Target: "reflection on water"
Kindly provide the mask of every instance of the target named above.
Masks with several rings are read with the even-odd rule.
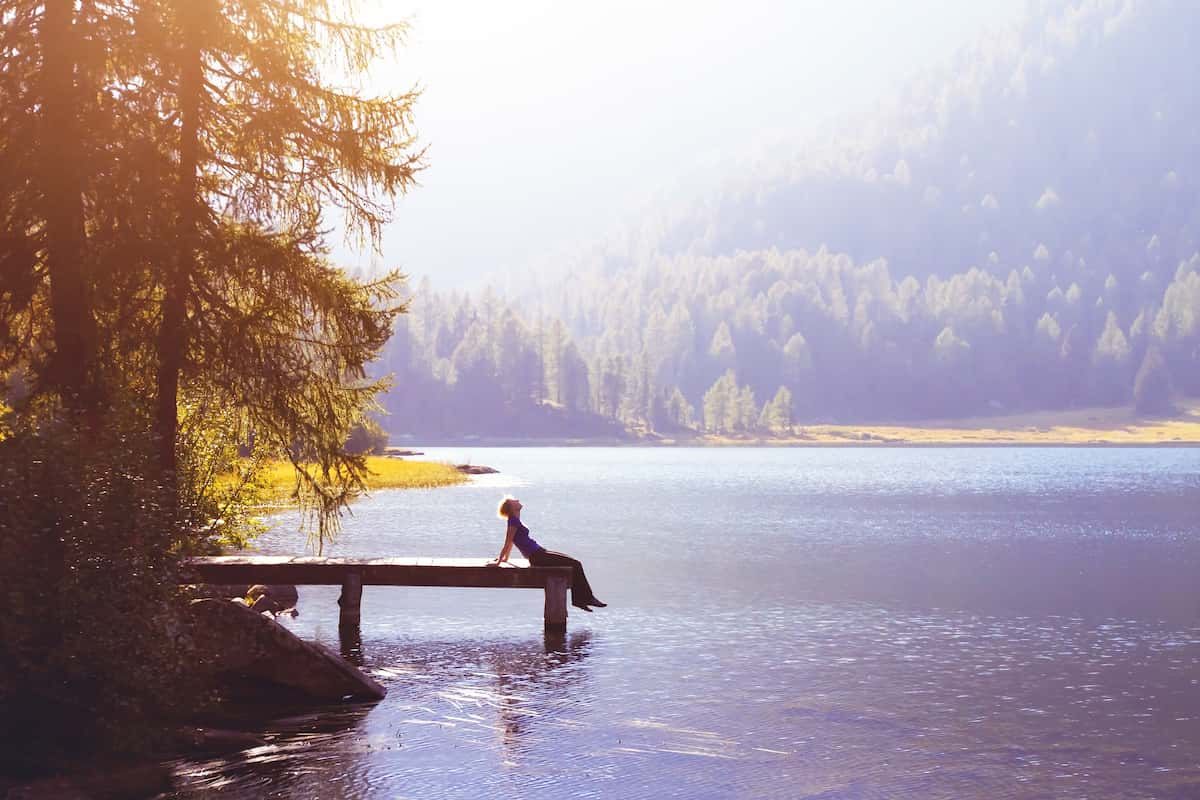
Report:
[[[378,665],[368,671],[389,685],[389,697],[374,711],[367,705],[328,708],[294,716],[263,715],[256,730],[269,738],[270,744],[234,756],[177,764],[178,797],[202,797],[219,790],[224,796],[255,797],[328,796],[335,785],[337,796],[369,796],[373,788],[388,785],[418,786],[438,797],[456,789],[456,767],[436,757],[429,764],[428,753],[452,739],[451,750],[464,747],[480,752],[498,751],[502,768],[519,767],[540,744],[553,739],[557,730],[574,725],[570,709],[587,707],[592,702],[579,691],[584,674],[580,665],[590,652],[592,634],[587,630],[566,634],[546,634],[541,642],[465,642],[461,641],[369,642],[369,659],[357,629],[341,628],[343,651]],[[384,720],[382,725],[364,724],[369,712]],[[449,784],[434,791],[445,778]]]
[[[342,658],[360,668],[366,666],[363,655],[361,625],[339,624],[339,651]]]
[[[340,797],[1022,798],[1200,797],[1200,451],[1066,450],[727,451],[526,449],[444,454],[446,460],[474,460],[503,470],[488,482],[429,492],[383,493],[357,507],[332,555],[493,555],[500,543],[493,508],[503,486],[519,483],[536,539],[581,557],[610,609],[570,617],[568,637],[543,639],[539,591],[367,587],[361,629],[337,630],[337,587],[303,587],[301,617],[284,623],[359,663],[390,690],[382,703],[277,719],[259,725],[270,744],[242,757],[179,763],[183,797]],[[301,540],[284,525],[263,543],[269,552],[293,552]]]

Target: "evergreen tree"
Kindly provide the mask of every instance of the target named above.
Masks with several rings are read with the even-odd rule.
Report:
[[[686,399],[678,387],[672,387],[664,402],[664,412],[665,420],[662,424],[656,423],[655,428],[661,430],[684,430],[692,428],[694,424],[694,410],[692,406]]]
[[[744,386],[737,392],[736,415],[732,422],[731,429],[741,432],[751,432],[756,429],[760,413],[753,391],[750,386]]]
[[[563,349],[559,368],[560,394],[562,405],[575,412],[583,412],[589,410],[591,393],[587,364],[573,342],[568,342]]]
[[[732,370],[726,370],[713,384],[703,396],[703,413],[705,430],[714,433],[731,432],[736,425],[738,414],[738,396],[736,379]]]
[[[1149,415],[1170,413],[1173,408],[1171,400],[1171,381],[1165,361],[1159,349],[1153,346],[1148,349],[1135,378],[1133,394],[1136,413]]]
[[[786,386],[780,386],[771,401],[765,404],[758,422],[758,427],[763,430],[778,435],[785,435],[790,433],[792,425],[792,394]]]
[[[1116,403],[1124,401],[1128,396],[1131,349],[1125,336],[1117,322],[1116,312],[1109,311],[1106,318],[1105,326],[1096,344],[1093,354],[1093,371],[1094,395],[1097,401],[1103,403]]]

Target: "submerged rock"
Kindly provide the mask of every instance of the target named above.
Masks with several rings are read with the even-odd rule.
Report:
[[[191,602],[190,610],[194,627],[193,636],[205,670],[214,677],[231,676],[260,681],[287,688],[312,699],[333,702],[349,699],[378,700],[386,695],[384,687],[333,652],[320,645],[303,641],[289,630],[256,610],[220,599],[201,599]]]

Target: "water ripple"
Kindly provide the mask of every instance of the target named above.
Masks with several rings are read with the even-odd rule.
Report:
[[[493,555],[500,543],[492,490],[520,484],[535,538],[581,557],[609,610],[571,617],[569,637],[544,639],[537,591],[367,588],[361,641],[345,645],[390,692],[378,706],[329,709],[256,723],[270,744],[239,756],[178,762],[179,797],[402,797],[961,798],[1178,797],[1200,795],[1200,601],[1192,588],[1200,567],[1200,453],[1185,450],[615,451],[522,449],[474,454],[507,477],[434,492],[381,493],[355,510],[333,554]],[[338,648],[336,588],[303,587],[296,631]],[[293,552],[298,539],[282,525],[263,544],[270,552]]]

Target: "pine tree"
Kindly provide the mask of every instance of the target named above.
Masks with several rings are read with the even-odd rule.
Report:
[[[347,279],[325,261],[323,208],[338,207],[356,236],[376,243],[395,197],[409,188],[422,162],[409,131],[414,93],[372,99],[338,88],[327,78],[331,59],[348,75],[361,74],[372,58],[398,45],[404,27],[372,28],[355,23],[350,2],[311,0],[280,4],[243,0],[177,0],[84,4],[55,0],[5,6],[0,40],[6,67],[0,73],[0,153],[20,171],[0,179],[0,261],[6,266],[0,300],[0,365],[28,365],[38,394],[58,397],[102,425],[106,402],[119,402],[157,434],[161,446],[157,482],[173,484],[182,440],[180,409],[219,392],[226,407],[239,408],[257,441],[293,458],[326,523],[366,474],[363,459],[343,454],[345,435],[383,384],[366,380],[365,365],[385,341],[395,314],[403,310],[392,277],[364,284]]]
[[[736,429],[741,432],[751,432],[756,429],[760,412],[752,389],[748,385],[741,388],[738,394]]]
[[[731,432],[736,429],[739,409],[738,403],[739,399],[736,380],[732,370],[726,370],[705,393],[703,399],[704,430],[715,433]]]
[[[792,394],[786,386],[780,386],[771,401],[765,404],[762,410],[758,425],[762,429],[776,435],[783,435],[791,431],[792,423]]]
[[[1133,393],[1136,413],[1149,415],[1170,413],[1172,410],[1170,378],[1166,362],[1157,346],[1150,346],[1135,377]]]

